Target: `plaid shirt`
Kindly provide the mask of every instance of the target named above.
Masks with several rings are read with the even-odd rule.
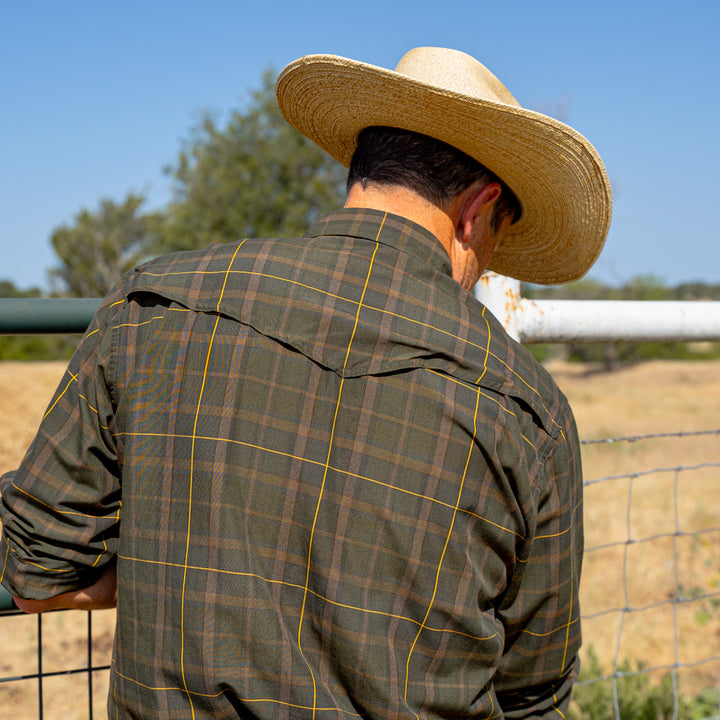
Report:
[[[101,307],[68,368],[22,466],[2,479],[2,580],[15,595],[40,599],[91,583],[108,560],[118,558],[118,619],[109,704],[111,717],[194,718],[304,718],[557,717],[569,698],[580,640],[578,588],[582,550],[581,475],[576,429],[566,401],[546,372],[506,333],[486,309],[452,279],[449,259],[433,235],[405,219],[369,210],[341,210],[316,223],[302,239],[250,240],[159,258],[130,274]]]

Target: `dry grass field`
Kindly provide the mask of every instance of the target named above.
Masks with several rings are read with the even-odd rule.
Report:
[[[583,461],[588,486],[585,495],[586,549],[582,594],[586,648],[593,647],[608,672],[616,661],[642,662],[646,666],[695,665],[681,677],[681,688],[690,693],[704,687],[717,687],[720,663],[702,661],[720,654],[720,530],[720,497],[720,435],[706,432],[720,430],[720,362],[651,362],[607,374],[586,366],[553,363],[550,369],[575,409],[581,439],[658,435],[652,438],[584,446]],[[0,363],[0,474],[14,467],[21,459],[63,369],[60,363]],[[85,659],[86,613],[54,613],[45,617],[43,626],[44,670],[83,666]],[[0,678],[36,672],[36,618],[27,617],[0,617],[3,652],[0,656]],[[45,719],[72,720],[88,717],[86,677],[64,676],[45,680]],[[12,708],[13,719],[37,718],[36,681],[0,683],[0,709]],[[96,631],[96,663],[108,660],[112,636],[112,612],[93,614]],[[99,673],[94,688],[96,717],[104,717],[105,673]],[[683,437],[665,436],[677,433],[705,433]],[[695,600],[677,604],[678,595]],[[633,612],[619,612],[629,606]]]

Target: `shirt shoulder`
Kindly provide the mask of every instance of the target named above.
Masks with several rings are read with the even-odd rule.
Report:
[[[382,213],[363,217],[337,215],[304,238],[250,239],[190,252],[170,254],[139,267],[127,280],[124,291],[128,299],[150,294],[162,297],[195,311],[223,314],[291,347],[342,376],[358,376],[425,368],[445,373],[464,382],[510,396],[531,410],[550,435],[558,435],[561,423],[554,419],[569,414],[568,403],[549,374],[524,347],[512,340],[489,310],[451,278],[440,252],[434,254],[428,233],[401,219],[383,223]]]

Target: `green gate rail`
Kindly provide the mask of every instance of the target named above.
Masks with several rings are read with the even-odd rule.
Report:
[[[14,603],[10,594],[5,588],[6,587],[0,585],[0,615],[8,613],[14,613],[18,612],[18,610]]]
[[[1,298],[0,303],[0,335],[80,333],[84,333],[101,302],[100,298]]]

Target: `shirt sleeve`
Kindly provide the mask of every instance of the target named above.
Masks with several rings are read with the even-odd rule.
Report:
[[[579,443],[572,412],[568,408],[561,431],[543,465],[542,476],[537,479],[535,533],[517,583],[510,587],[499,613],[506,632],[505,650],[493,683],[506,719],[528,718],[562,717],[569,702],[579,667],[578,653],[581,642],[579,587],[583,548],[582,477]]]
[[[110,296],[98,312],[78,347],[48,407],[37,434],[19,468],[3,476],[0,482],[0,517],[2,524],[0,543],[0,580],[14,596],[29,599],[44,599],[91,585],[116,552],[120,511],[120,476],[118,452],[113,432],[114,410],[108,379],[110,360],[110,319],[123,300]]]

